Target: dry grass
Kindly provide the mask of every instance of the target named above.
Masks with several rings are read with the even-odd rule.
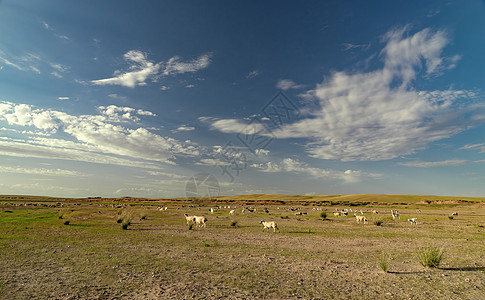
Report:
[[[85,202],[72,203],[61,208],[31,206],[13,207],[0,201],[0,270],[0,299],[49,298],[80,298],[175,299],[226,298],[241,299],[270,298],[275,299],[310,298],[363,298],[367,299],[402,298],[424,299],[433,298],[479,298],[485,291],[484,277],[485,273],[485,207],[477,205],[434,206],[426,205],[392,207],[399,209],[402,220],[392,220],[389,206],[361,207],[369,218],[373,217],[371,210],[379,210],[378,218],[384,220],[381,226],[357,224],[354,217],[333,217],[334,206],[323,207],[329,217],[323,223],[319,211],[314,211],[310,205],[299,207],[309,215],[298,216],[281,205],[269,206],[270,214],[262,213],[262,206],[257,206],[257,213],[229,216],[229,209],[221,209],[214,215],[206,214],[208,207],[188,209],[180,204],[170,204],[167,212],[155,210],[160,203],[153,203],[149,209],[136,205],[124,209],[131,211],[132,223],[127,231],[122,231],[116,221],[118,209],[108,204]],[[423,269],[416,259],[416,252],[430,242],[446,251],[446,257],[436,269]],[[188,228],[183,213],[208,215],[207,228]],[[261,219],[278,221],[281,233],[263,232],[259,223]],[[375,261],[382,253],[386,253],[387,273]],[[59,217],[60,213],[69,215],[70,225],[65,227]],[[450,222],[448,216],[451,211],[459,211],[459,217]],[[405,219],[419,217],[419,225],[410,225]]]

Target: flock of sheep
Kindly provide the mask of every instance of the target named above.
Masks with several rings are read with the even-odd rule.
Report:
[[[364,214],[363,210],[357,211],[359,210],[345,209],[337,209],[333,212],[334,216],[347,216],[351,213],[355,211],[354,215],[356,219],[357,223],[367,224],[369,220]],[[188,225],[192,224],[197,227],[204,228],[206,227],[207,218],[204,216],[189,215],[185,212],[184,216]],[[262,220],[259,222],[263,227],[263,231],[273,229],[273,232],[281,232],[276,222],[272,221],[266,221]],[[393,219],[400,219],[400,213],[396,210],[391,210],[391,215]],[[257,208],[250,207],[246,207],[241,210],[241,214],[243,214],[247,211],[251,212],[255,212]],[[417,225],[417,218],[406,219],[413,225]],[[231,209],[228,214],[232,215],[237,212],[229,206],[221,208],[227,208]],[[209,208],[210,213],[212,214],[221,207]],[[298,210],[298,208],[284,208],[293,211]],[[269,209],[265,208],[262,210],[266,213],[269,213]],[[372,211],[373,214],[378,214],[379,212],[375,210]],[[297,215],[302,215],[307,213],[298,212]],[[321,210],[321,208],[317,209],[314,208],[314,210]],[[457,215],[457,213],[453,213],[452,215]]]

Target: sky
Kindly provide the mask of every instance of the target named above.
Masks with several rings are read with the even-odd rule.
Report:
[[[181,197],[198,195],[281,194],[324,195],[372,193],[465,196],[485,196],[485,1],[124,1],[53,1],[0,0],[0,168],[0,195],[19,194],[67,197]]]

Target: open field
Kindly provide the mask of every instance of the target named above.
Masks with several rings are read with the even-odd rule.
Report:
[[[282,299],[326,299],[330,298],[391,299],[483,299],[485,294],[485,202],[483,198],[365,195],[339,196],[309,196],[254,195],[193,200],[119,198],[115,199],[67,199],[0,195],[0,299],[210,299],[214,298],[249,299],[257,298]],[[416,251],[428,244],[443,248],[446,254],[439,268],[426,269],[417,262]],[[207,228],[188,227],[183,213],[207,216]],[[277,221],[281,233],[263,232],[260,220]],[[389,271],[385,274],[378,265],[383,254],[388,258]],[[360,209],[369,220],[368,224],[357,223],[352,213],[361,214]],[[131,218],[128,230],[122,230],[116,219]],[[349,216],[334,216],[333,211],[349,210]],[[392,220],[390,209],[399,210],[400,219]],[[253,207],[257,211],[240,214],[243,207]],[[418,218],[417,226],[406,221],[410,218]],[[208,208],[221,206],[212,215]],[[327,212],[327,221],[319,217],[322,212]],[[452,219],[448,218],[453,211],[459,214]],[[236,215],[228,214],[236,205]],[[382,220],[381,227],[373,223]],[[159,206],[168,208],[158,211]]]

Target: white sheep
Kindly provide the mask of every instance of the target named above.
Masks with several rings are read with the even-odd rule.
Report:
[[[228,213],[231,214],[235,214],[235,210],[232,210]]]
[[[417,225],[417,218],[411,218],[413,219],[408,219],[408,221],[412,224],[410,225],[415,224]]]
[[[196,226],[199,227],[206,227],[207,218],[203,216],[193,216],[193,222],[195,222]]]
[[[186,212],[184,215],[186,219],[187,225],[191,224],[190,223],[191,221],[192,223],[195,216],[189,216]]]
[[[276,232],[276,228],[280,233],[280,230],[277,225],[276,222],[272,221],[268,222],[261,220],[259,223],[263,225],[263,232],[266,228],[269,232],[269,228],[273,228],[274,232]]]
[[[400,219],[400,216],[397,210],[393,211],[395,210],[391,210],[391,213],[394,220],[396,217]]]
[[[454,216],[458,216],[458,212],[454,212],[450,215]]]
[[[336,216],[340,216],[340,212],[333,212],[333,215]]]
[[[361,222],[361,221],[365,224],[366,224],[368,220],[365,216],[359,215],[355,215],[356,219],[357,222]]]

